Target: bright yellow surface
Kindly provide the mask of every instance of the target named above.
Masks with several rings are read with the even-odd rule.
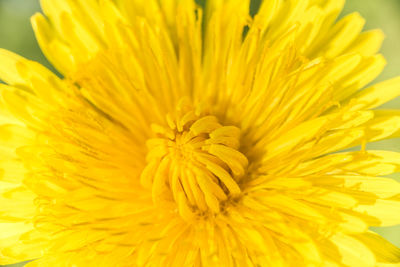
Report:
[[[400,41],[400,7],[395,0],[385,0],[381,1],[371,0],[349,1],[345,12],[357,10],[366,18],[368,28],[382,28],[387,37],[382,51],[388,62],[386,69],[379,79],[383,81],[400,73],[400,53],[397,48]],[[25,5],[26,0],[10,0],[0,2],[0,34],[4,37],[0,39],[0,47],[9,49],[32,59],[46,63],[43,57],[33,42],[33,36],[28,23],[28,18],[39,7],[34,4]],[[224,199],[225,195],[216,188],[203,193],[209,198],[196,201],[196,194],[186,200],[177,194],[176,198],[180,200],[179,208],[181,216],[189,218],[191,216],[185,207],[186,201],[191,201],[200,208],[209,209],[213,211],[219,211],[217,200]],[[238,160],[230,168],[240,173],[247,164],[239,152],[235,152],[235,139],[233,135],[228,147],[211,147],[208,153],[216,155],[223,161],[225,153],[234,153]],[[384,149],[400,151],[400,142],[397,138],[389,141],[382,141],[375,144],[370,144],[366,147],[373,149]],[[390,241],[400,246],[400,227],[389,227],[378,231]],[[231,192],[236,192],[235,183],[229,177],[215,169],[213,170]],[[365,250],[365,255],[369,255],[367,250],[357,242],[345,239],[348,237],[339,235],[334,238],[334,242],[345,243],[350,247],[360,246],[359,251]],[[358,27],[363,20],[356,16],[349,19],[352,24],[350,28]],[[394,100],[384,106],[388,108],[400,108],[400,100]],[[206,122],[207,127],[212,127],[213,130],[226,127],[221,125],[215,126],[214,118]],[[377,180],[375,188],[381,185],[383,189],[381,194],[385,194],[385,188],[392,186],[391,184],[383,184]],[[153,189],[153,198],[156,199],[160,193],[154,180]],[[155,155],[161,148],[157,142],[152,147]],[[344,205],[352,205],[352,199],[342,199]],[[370,114],[366,113],[360,116],[359,120],[367,119]],[[163,132],[163,134],[168,135],[168,129],[155,129]],[[348,186],[359,181],[348,179]],[[320,121],[314,121],[312,127],[318,127]],[[275,153],[289,149],[278,147]],[[91,46],[97,46],[93,40],[86,40],[86,43],[93,42]],[[277,205],[284,202],[276,199],[270,201],[278,201]],[[303,214],[303,216],[314,216],[314,214]],[[375,62],[380,62],[381,58],[377,57]],[[329,51],[333,56],[337,51]],[[348,57],[349,61],[358,59]],[[144,174],[143,183],[147,182]],[[24,8],[15,8],[21,6],[25,4]],[[371,89],[373,96],[375,90]],[[291,208],[297,203],[292,203]],[[11,81],[16,77],[10,77]],[[385,85],[385,89],[391,86]],[[368,99],[368,93],[364,99]],[[59,65],[59,69],[64,68]],[[340,196],[331,196],[335,198]],[[286,136],[282,137],[291,139]]]

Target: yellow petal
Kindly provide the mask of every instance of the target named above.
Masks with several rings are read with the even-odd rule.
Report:
[[[357,266],[374,267],[376,262],[375,256],[369,248],[364,244],[351,236],[340,233],[336,233],[329,239],[334,243],[338,249],[342,257],[341,262],[348,266]]]
[[[71,47],[62,40],[57,38],[56,34],[52,28],[50,24],[42,14],[36,13],[31,19],[32,26],[34,30],[36,38],[42,50],[46,57],[59,72],[63,74],[72,73],[76,72],[76,61],[72,54]]]
[[[389,178],[383,178],[371,176],[352,176],[349,175],[345,176],[334,176],[344,180],[344,186],[347,187],[354,189],[352,190],[357,190],[365,192],[369,192],[374,194],[378,197],[387,198],[400,194],[400,183],[393,179]]]
[[[348,15],[338,22],[330,31],[325,37],[315,44],[313,50],[315,54],[322,54],[328,58],[332,58],[337,56],[341,54],[358,36],[362,29],[364,25],[365,21],[358,13],[353,13]]]
[[[363,234],[355,235],[352,237],[356,238],[362,242],[374,253],[378,263],[390,263],[394,264],[395,263],[400,264],[400,249],[395,246],[377,234],[372,232],[368,232]]]
[[[400,76],[392,79],[382,82],[360,91],[360,92],[353,96],[353,97],[347,105],[350,105],[350,110],[369,109],[377,107],[384,103],[389,101],[400,95]]]
[[[349,161],[340,167],[344,170],[348,172],[355,172],[361,174],[361,175],[372,176],[386,175],[391,174],[400,170],[400,153],[396,152],[389,151],[369,150],[365,152],[351,152],[346,154],[354,156],[353,161]]]
[[[380,30],[372,30],[360,34],[356,40],[349,46],[346,52],[349,53],[359,53],[365,56],[373,55],[374,54],[378,52],[382,44],[384,37],[384,33]]]
[[[377,199],[373,205],[360,205],[354,208],[354,210],[368,215],[377,218],[380,222],[380,224],[375,226],[391,226],[395,225],[400,224],[400,216],[397,215],[400,214],[400,201],[392,200],[381,199]]]

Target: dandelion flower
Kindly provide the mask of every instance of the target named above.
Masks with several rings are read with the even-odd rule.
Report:
[[[26,266],[273,266],[400,266],[400,250],[370,230],[368,226],[386,226],[400,224],[400,184],[384,176],[400,171],[400,152],[367,150],[365,143],[400,136],[400,110],[375,110],[374,108],[400,95],[400,77],[369,86],[385,66],[385,59],[377,53],[384,35],[378,30],[362,32],[364,21],[356,12],[336,21],[345,1],[339,0],[264,0],[254,16],[249,13],[250,0],[208,0],[204,8],[193,0],[41,0],[43,14],[33,15],[32,22],[38,41],[47,57],[61,74],[62,79],[41,65],[0,49],[1,104],[0,149],[0,265],[32,259]],[[356,151],[347,149],[360,146]]]

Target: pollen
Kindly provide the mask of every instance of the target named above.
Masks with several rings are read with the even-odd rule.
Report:
[[[146,158],[147,164],[141,174],[141,183],[144,187],[151,188],[154,203],[173,197],[179,208],[179,213],[183,218],[188,219],[201,215],[218,214],[221,210],[221,204],[231,201],[240,196],[241,191],[239,183],[246,171],[248,160],[239,150],[240,146],[240,129],[234,126],[222,126],[216,117],[200,111],[193,108],[187,98],[180,101],[175,112],[166,116],[167,125],[164,126],[153,124],[152,129],[156,137],[147,140],[148,153]]]

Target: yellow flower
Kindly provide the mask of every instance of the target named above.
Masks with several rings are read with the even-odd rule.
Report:
[[[383,176],[400,171],[400,152],[366,150],[365,143],[398,136],[400,132],[400,110],[373,110],[400,94],[400,77],[362,89],[383,70],[385,59],[377,53],[384,35],[378,30],[361,33],[365,21],[355,12],[335,22],[344,4],[342,0],[264,0],[254,18],[249,15],[249,0],[208,0],[204,9],[193,0],[42,0],[44,15],[36,14],[31,21],[45,55],[65,78],[60,78],[42,66],[0,49],[1,104],[0,149],[0,265],[33,259],[27,266],[106,266],[356,266],[400,266],[400,250],[370,230],[368,226],[386,226],[400,223],[400,183]],[[359,146],[358,151],[344,152],[348,148]]]

